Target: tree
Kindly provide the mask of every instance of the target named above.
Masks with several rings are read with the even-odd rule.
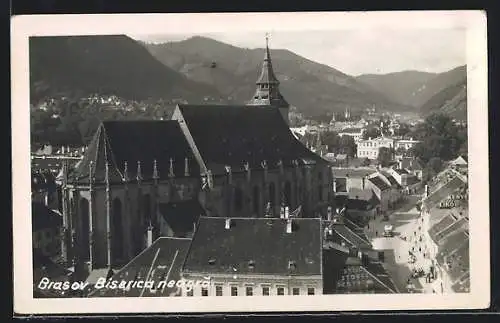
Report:
[[[425,122],[416,129],[415,133],[421,141],[420,143],[415,146],[413,151],[416,157],[420,158],[425,164],[429,162],[431,158],[436,157],[446,161],[457,157],[461,148],[467,141],[466,130],[461,129],[455,125],[451,118],[443,114],[433,114],[426,118]]]
[[[410,133],[411,129],[409,125],[405,123],[401,123],[399,126],[399,128],[395,129],[394,134],[396,136],[400,136],[402,137],[407,135]]]
[[[379,162],[382,167],[388,167],[392,160],[392,150],[389,148],[385,147],[381,147],[380,149],[379,147],[378,160]]]
[[[381,136],[381,133],[379,129],[375,127],[373,127],[366,129],[363,133],[363,139],[375,138]]]

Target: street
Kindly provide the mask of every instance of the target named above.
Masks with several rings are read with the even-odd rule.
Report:
[[[410,278],[413,269],[412,265],[408,263],[412,243],[418,236],[418,229],[419,211],[417,211],[415,206],[421,195],[408,195],[403,203],[395,210],[388,212],[388,219],[384,220],[384,216],[378,216],[370,221],[365,227],[365,233],[370,240],[375,250],[384,251],[385,260],[382,264],[391,277],[399,292],[404,293],[408,292],[408,278],[414,287],[413,292],[423,292],[424,288],[419,279]],[[383,237],[384,226],[389,224],[393,226],[393,237]]]

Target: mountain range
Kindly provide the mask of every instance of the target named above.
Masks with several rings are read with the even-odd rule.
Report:
[[[463,65],[442,73],[431,73],[416,71],[406,71],[381,75],[369,74],[361,75],[357,77],[358,80],[370,86],[383,94],[390,99],[401,104],[415,107],[421,114],[426,115],[432,112],[441,111],[459,119],[466,118],[466,85],[467,72],[465,65]]]
[[[121,35],[100,36],[30,37],[30,94],[32,102],[49,96],[66,95],[73,97],[79,97],[94,93],[108,95],[116,95],[125,99],[140,100],[151,98],[171,100],[182,99],[197,102],[202,102],[206,96],[215,99],[221,99],[218,90],[206,84],[195,82],[162,64],[148,53],[148,51],[131,38]]]
[[[123,35],[92,36],[30,37],[30,85],[32,102],[55,95],[85,96],[92,93],[116,95],[127,99],[140,100],[150,99],[185,100],[191,103],[212,102],[243,104],[252,98],[264,55],[264,48],[252,49],[240,48],[208,38],[197,36],[181,41],[158,44],[140,42]],[[452,94],[458,95],[459,83],[465,80],[465,66],[440,74],[411,71],[381,75],[364,75],[353,77],[328,66],[311,61],[288,50],[276,49],[271,51],[274,70],[281,83],[280,89],[286,100],[306,116],[328,115],[335,111],[342,111],[347,107],[354,111],[374,106],[381,110],[403,112],[407,111],[428,113],[442,108]],[[455,111],[449,106],[446,111]]]

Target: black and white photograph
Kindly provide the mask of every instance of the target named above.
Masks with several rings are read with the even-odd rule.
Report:
[[[489,304],[489,228],[486,39],[486,17],[481,11],[414,12],[259,13],[247,14],[74,15],[17,17],[12,21],[12,86],[13,188],[15,309],[22,313],[143,312],[227,312],[482,308]]]

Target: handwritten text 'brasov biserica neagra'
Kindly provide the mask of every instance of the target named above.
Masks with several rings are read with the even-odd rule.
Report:
[[[93,287],[96,289],[118,289],[129,290],[135,288],[141,289],[145,288],[150,289],[178,288],[182,288],[189,292],[196,286],[200,286],[203,288],[208,288],[210,284],[210,281],[177,280],[163,281],[156,282],[152,280],[134,280],[130,281],[120,280],[107,280],[104,278],[99,278]],[[42,290],[83,290],[89,286],[89,282],[71,282],[67,281],[63,282],[57,281],[51,281],[49,278],[43,277],[37,287]]]

